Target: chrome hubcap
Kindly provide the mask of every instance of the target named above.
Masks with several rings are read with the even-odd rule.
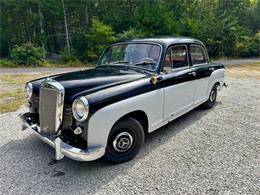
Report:
[[[127,132],[122,132],[118,134],[113,141],[113,148],[118,152],[124,152],[126,151],[132,146],[133,142],[133,138],[131,134]]]
[[[214,102],[215,98],[216,98],[216,94],[215,90],[212,90],[210,96],[210,102]]]

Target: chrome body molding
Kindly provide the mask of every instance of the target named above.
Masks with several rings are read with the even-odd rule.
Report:
[[[64,87],[58,82],[53,79],[47,78],[47,79],[43,81],[40,87],[40,95],[39,108],[40,128],[41,126],[39,133],[44,134],[53,134],[57,133],[62,122],[63,114],[64,101],[65,91]]]
[[[23,124],[23,130],[28,129],[26,128],[31,129],[34,134],[41,140],[46,143],[50,146],[54,148],[55,152],[55,158],[56,160],[60,160],[65,156],[71,159],[79,161],[92,161],[97,159],[103,156],[105,152],[105,148],[103,147],[95,147],[86,149],[82,149],[74,147],[62,141],[60,137],[56,136],[45,136],[38,133],[39,127],[35,124],[31,124],[26,120],[30,120],[23,114],[19,115],[19,116]]]

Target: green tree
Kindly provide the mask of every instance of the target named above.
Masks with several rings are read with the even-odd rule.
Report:
[[[32,43],[28,42],[29,43],[24,44],[21,46],[17,46],[13,48],[10,55],[12,60],[14,60],[15,63],[22,65],[40,65],[42,64],[46,54],[45,50],[43,48],[35,47]]]
[[[121,40],[141,37],[162,36],[188,36],[200,39],[207,45],[210,55],[214,57],[225,56],[232,57],[255,56],[259,56],[256,34],[260,31],[260,0],[197,0],[193,1],[189,0],[173,0],[175,1],[164,0],[92,0],[0,0],[0,57],[9,57],[11,51],[15,46],[30,42],[36,46],[44,48],[49,53],[55,53],[59,54],[69,46],[72,53],[82,60],[91,61],[96,59],[106,45],[116,40]]]
[[[146,36],[146,34],[140,30],[139,30],[135,28],[131,28],[131,26],[128,30],[121,32],[123,33],[118,34],[118,40],[130,40],[136,38],[142,38]]]
[[[115,33],[109,25],[104,24],[97,19],[94,18],[92,22],[92,25],[90,31],[86,36],[86,38],[89,44],[87,46],[87,56],[90,61],[94,61],[98,59],[99,56],[102,52],[105,47],[109,44],[116,41]]]

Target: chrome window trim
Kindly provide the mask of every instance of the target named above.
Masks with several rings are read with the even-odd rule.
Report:
[[[206,62],[205,63],[193,64],[192,61],[191,52],[190,52],[191,66],[197,66],[204,65],[209,63],[209,59],[208,54],[205,49],[205,46],[203,46],[199,44],[190,44],[190,51],[192,46],[193,48],[193,46],[202,48],[202,49],[204,53],[205,59],[206,57]]]
[[[174,47],[184,46],[186,49],[186,54],[188,65],[186,66],[181,67],[177,68],[171,68],[173,71],[187,68],[191,66],[190,60],[189,57],[189,52],[188,48],[186,44],[176,44],[168,46],[167,50],[166,51],[163,59],[162,70],[163,71],[165,63],[164,65],[164,63],[168,50]]]
[[[156,45],[160,47],[160,53],[157,64],[156,63],[156,68],[153,70],[149,69],[145,69],[144,67],[144,69],[152,72],[156,72],[159,66],[160,66],[160,62],[162,58],[161,59],[163,52],[163,46],[160,44],[155,42],[139,41],[141,42],[137,41],[136,42],[134,41],[130,41],[128,42],[124,42],[116,43],[112,44],[105,48],[96,65],[98,68],[98,66],[102,66],[102,64],[100,64],[100,60],[101,60],[105,53],[110,47],[118,45],[131,44],[143,44]],[[135,67],[139,67],[137,66],[132,66]]]

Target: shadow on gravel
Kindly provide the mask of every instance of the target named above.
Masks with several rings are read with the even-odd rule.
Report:
[[[44,143],[38,140],[33,134],[22,140],[12,141],[1,147],[0,154],[1,163],[0,176],[0,181],[4,187],[0,190],[2,194],[18,192],[21,193],[37,193],[41,192],[50,193],[86,193],[84,194],[97,192],[102,186],[112,181],[119,175],[125,175],[129,167],[131,167],[140,161],[153,150],[166,142],[172,137],[187,127],[191,125],[209,112],[211,110],[204,110],[197,108],[170,123],[164,127],[148,135],[146,141],[145,145],[138,156],[134,159],[132,161],[121,164],[113,165],[101,159],[93,162],[78,162],[65,158],[57,162],[52,159],[54,156],[54,151]]]
[[[146,141],[144,149],[148,147],[150,148],[151,145],[155,145],[152,147],[155,148],[161,145],[162,145],[174,136],[183,130],[191,125],[209,112],[213,110],[211,109],[205,109],[199,106],[193,110],[187,113],[171,122],[157,130],[153,132],[146,135]],[[216,102],[216,105],[222,102]],[[158,140],[161,142],[156,142],[154,141]]]

